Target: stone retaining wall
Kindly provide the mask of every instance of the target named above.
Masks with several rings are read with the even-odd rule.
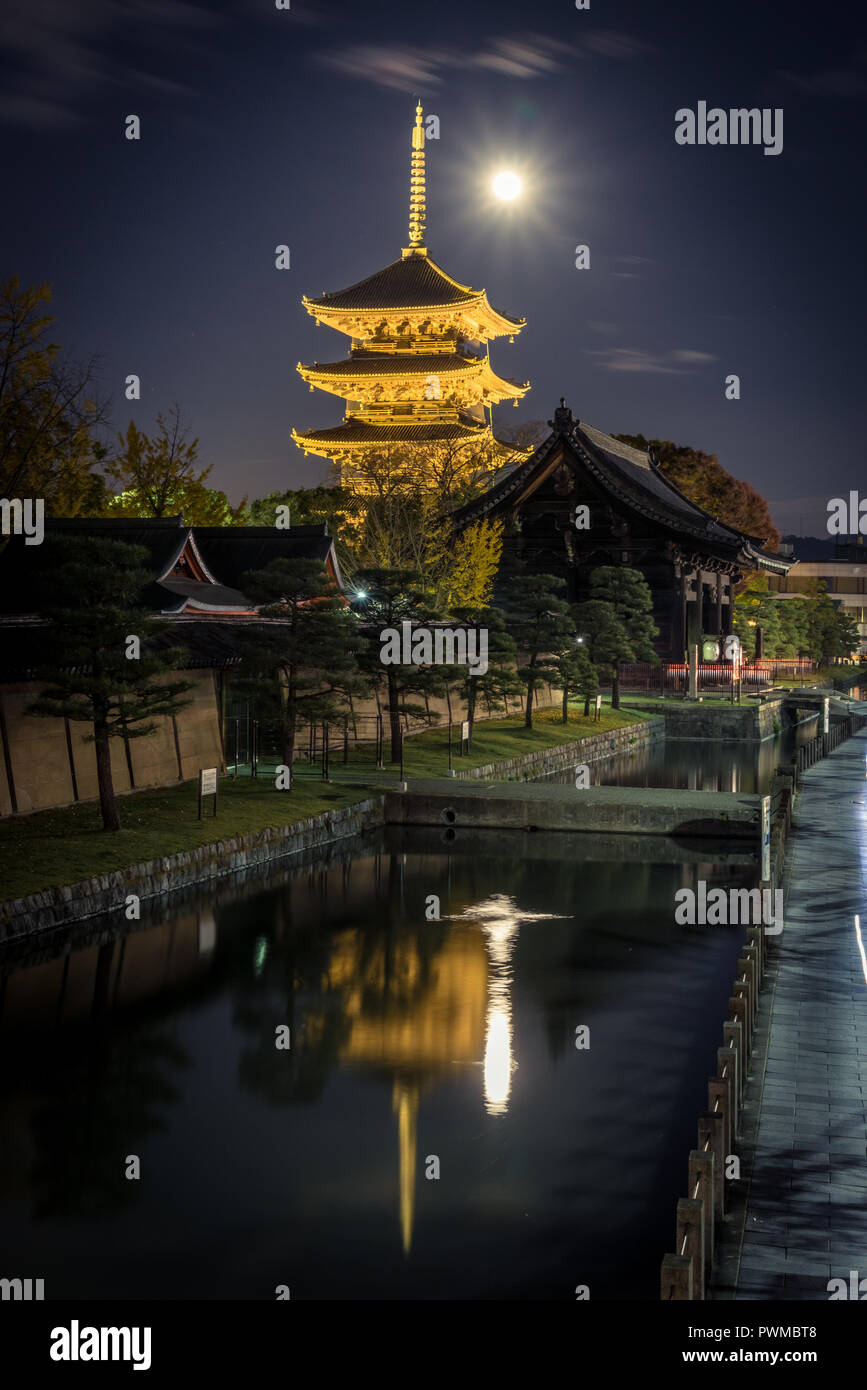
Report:
[[[53,888],[0,905],[0,940],[45,931],[106,912],[123,909],[127,895],[135,893],[142,900],[226,874],[231,874],[276,859],[315,848],[384,825],[384,797],[376,796],[349,807],[327,812],[287,826],[268,828],[250,835],[235,837],[164,858],[135,865],[68,886]]]
[[[189,851],[132,866],[66,886],[53,888],[0,905],[0,941],[40,933],[125,907],[126,896],[134,893],[142,900],[309,850],[385,825],[384,795],[294,823],[220,841]],[[665,725],[659,718],[604,734],[593,735],[562,747],[534,752],[459,774],[464,777],[491,779],[523,775],[524,780],[653,742],[664,736]]]
[[[457,778],[490,780],[517,777],[523,780],[573,767],[577,764],[594,762],[624,752],[651,745],[665,738],[666,722],[659,716],[603,733],[588,736],[569,744],[501,760],[462,772],[456,771]]]
[[[784,726],[784,719],[778,702],[755,703],[739,706],[716,706],[673,701],[669,707],[653,707],[655,713],[665,721],[666,733],[671,738],[703,741],[746,742],[763,741],[781,731],[775,725]]]

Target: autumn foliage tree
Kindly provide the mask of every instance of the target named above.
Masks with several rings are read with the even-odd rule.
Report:
[[[42,499],[49,514],[70,517],[98,511],[106,488],[99,473],[94,471],[99,461],[99,444],[94,433],[105,420],[106,404],[97,397],[96,358],[78,364],[62,356],[60,347],[50,338],[55,319],[41,310],[52,298],[47,283],[23,289],[16,275],[0,284],[0,497]]]
[[[762,541],[769,550],[776,551],[780,541],[780,534],[773,522],[767,502],[750,484],[735,478],[722,467],[716,456],[688,446],[675,445],[670,441],[648,440],[642,435],[619,434],[614,437],[641,450],[653,449],[666,478],[690,500],[724,523]]]
[[[104,463],[105,472],[118,489],[107,510],[109,516],[159,518],[182,513],[187,525],[211,525],[242,524],[247,498],[233,508],[223,492],[205,486],[212,466],[198,470],[198,438],[189,438],[189,428],[183,424],[180,407],[176,402],[165,416],[157,414],[157,431],[152,438],[130,421],[127,431],[119,437],[119,452]]]

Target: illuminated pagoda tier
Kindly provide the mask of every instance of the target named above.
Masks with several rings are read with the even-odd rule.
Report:
[[[345,290],[302,301],[311,317],[351,338],[350,357],[339,361],[297,366],[307,384],[343,398],[347,405],[343,422],[336,427],[291,434],[301,449],[330,459],[340,468],[341,481],[364,491],[366,483],[356,470],[361,459],[402,455],[416,474],[425,467],[425,454],[450,454],[459,466],[464,457],[468,467],[498,469],[509,458],[524,457],[527,452],[497,440],[491,428],[490,407],[510,398],[516,405],[530,385],[501,377],[492,369],[487,344],[493,338],[516,335],[526,322],[500,313],[489,304],[485,290],[476,290],[453,279],[433,261],[425,245],[425,133],[419,104],[412,136],[409,241],[399,260]]]

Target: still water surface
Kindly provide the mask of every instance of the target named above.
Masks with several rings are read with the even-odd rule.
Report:
[[[760,744],[729,743],[668,738],[663,742],[611,757],[590,765],[589,780],[591,785],[645,786],[764,795],[770,791],[772,779],[778,767],[794,758],[796,746],[815,736],[818,721],[814,717],[776,739],[769,739]],[[541,781],[574,782],[574,772],[569,771],[537,779]]]
[[[397,831],[333,849],[329,861],[170,898],[169,916],[123,935],[78,943],[69,953],[18,964],[6,978],[0,1027],[3,1062],[0,1086],[0,1206],[6,1274],[45,1278],[48,1298],[273,1299],[276,1285],[288,1285],[293,1299],[570,1299],[586,1283],[593,1298],[654,1299],[706,1093],[743,929],[675,926],[673,893],[701,878],[734,886],[755,884],[756,868],[745,853],[727,863],[714,845],[685,850],[659,838],[539,836],[534,834]],[[125,1179],[125,1159],[141,1158],[140,1180]],[[576,1028],[589,1026],[590,1049],[575,1049]],[[425,919],[430,896],[440,899],[441,921]],[[274,1046],[279,1026],[290,1028],[290,1050]]]

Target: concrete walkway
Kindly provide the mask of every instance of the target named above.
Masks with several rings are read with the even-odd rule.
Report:
[[[735,1299],[828,1300],[828,1280],[841,1276],[848,1286],[852,1269],[867,1280],[867,966],[860,949],[854,916],[859,913],[867,947],[867,730],[849,740],[805,775],[797,805],[787,875],[789,886],[784,932],[771,956],[761,1020],[768,1030],[765,1066],[759,1056],[748,1092],[745,1122],[753,1111],[754,1162],[746,1198],[746,1218]]]

